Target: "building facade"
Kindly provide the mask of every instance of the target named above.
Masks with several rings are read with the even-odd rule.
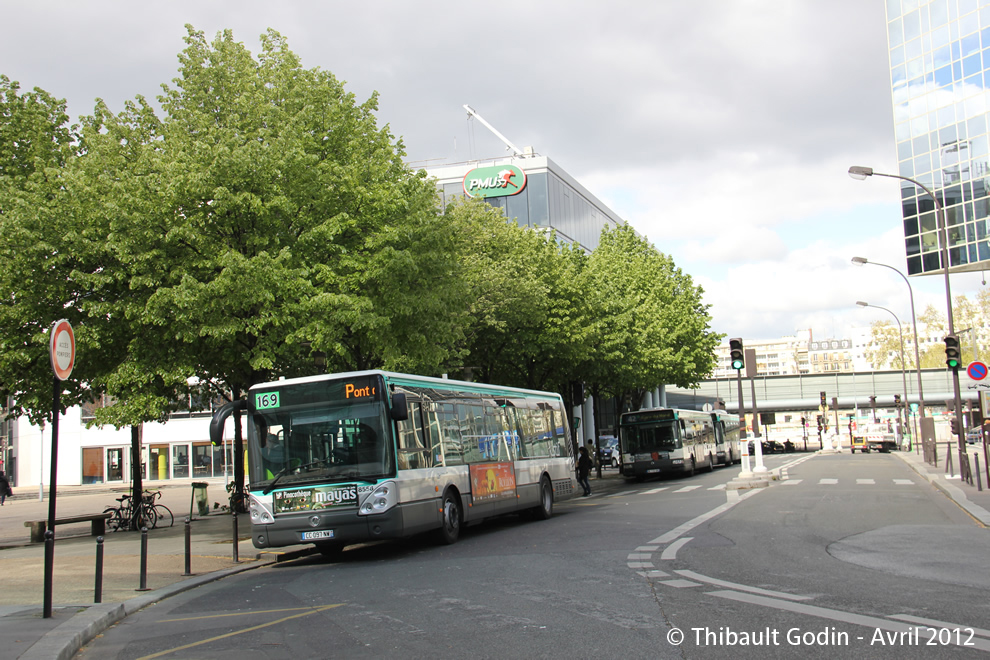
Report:
[[[503,210],[507,218],[524,227],[555,232],[558,240],[568,243],[577,243],[589,252],[597,247],[602,230],[606,227],[614,228],[626,223],[582,185],[546,156],[529,153],[525,155],[488,159],[426,168],[427,174],[436,179],[444,206],[456,198],[465,196],[480,197],[490,204]]]
[[[934,192],[944,209],[950,270],[957,272],[985,270],[990,260],[990,178],[987,110],[990,81],[990,2],[984,0],[886,0],[887,27],[898,175],[915,179]],[[928,194],[914,184],[901,180],[901,196],[908,275],[941,273],[940,241],[934,202]]]

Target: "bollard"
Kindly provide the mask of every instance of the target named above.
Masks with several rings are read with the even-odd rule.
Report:
[[[104,564],[104,536],[98,536],[96,542],[97,542],[96,551],[95,581],[94,592],[94,603],[102,603],[103,570]]]
[[[983,491],[982,483],[982,479],[980,473],[979,463],[979,459],[978,454],[974,454],[973,458],[975,462],[975,473],[978,491]]]
[[[147,582],[147,564],[148,542],[148,531],[147,527],[141,527],[141,534],[140,568],[140,579],[138,591],[148,591]]]
[[[191,534],[190,517],[186,517],[184,527],[184,539],[185,561],[185,569],[184,576],[192,576],[191,567]]]
[[[43,612],[43,618],[52,618],[53,571],[54,559],[53,555],[54,551],[54,534],[53,530],[49,529],[44,532],[45,554],[44,577]]]
[[[238,521],[236,507],[232,506],[231,508],[232,516],[233,542],[232,541],[233,563],[239,563],[238,532]]]
[[[951,450],[951,445],[947,444],[946,472],[950,479],[954,476],[953,473],[952,459]]]

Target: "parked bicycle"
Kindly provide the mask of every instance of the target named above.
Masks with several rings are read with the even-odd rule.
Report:
[[[160,525],[171,527],[174,523],[174,516],[168,507],[156,501],[161,498],[161,491],[146,491],[142,495],[139,514],[138,528],[145,527],[153,529]],[[117,498],[118,506],[107,507],[104,512],[111,515],[106,522],[107,528],[110,532],[131,529],[131,522],[135,515],[132,495],[125,494]]]

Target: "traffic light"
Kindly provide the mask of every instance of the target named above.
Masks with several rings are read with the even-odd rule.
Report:
[[[820,405],[823,410],[827,405],[826,398],[826,392],[821,390],[820,395]]]
[[[731,367],[739,371],[743,369],[745,365],[742,338],[733,338],[729,340],[730,350],[730,357]]]
[[[901,402],[901,398],[900,394],[894,394],[894,399],[895,407],[900,407]]]
[[[945,347],[946,363],[948,367],[955,370],[961,366],[960,347],[958,338],[955,334],[951,334],[944,337]]]
[[[958,436],[960,432],[959,421],[956,418],[950,419],[950,428],[951,434]]]

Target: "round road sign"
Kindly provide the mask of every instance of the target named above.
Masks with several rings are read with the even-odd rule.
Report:
[[[988,369],[985,363],[978,361],[973,361],[967,367],[967,375],[973,380],[977,381],[984,380],[988,374]]]
[[[55,376],[60,380],[66,380],[70,375],[74,365],[75,353],[75,344],[73,331],[71,326],[67,320],[63,319],[53,323],[50,335],[50,359]]]

